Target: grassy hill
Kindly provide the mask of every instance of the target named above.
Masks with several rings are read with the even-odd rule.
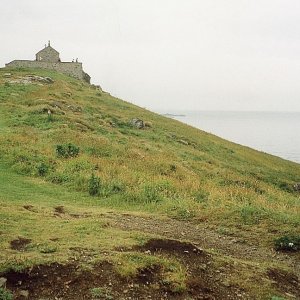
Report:
[[[146,297],[176,299],[215,299],[282,299],[300,296],[298,291],[299,253],[292,253],[287,256],[274,252],[274,240],[283,237],[289,242],[299,243],[300,219],[300,198],[293,186],[300,181],[300,165],[232,143],[174,120],[153,113],[111,96],[95,87],[58,73],[42,70],[0,70],[0,271],[7,280],[7,288],[22,300],[22,291],[30,293],[30,299],[57,296],[69,299],[150,299]],[[139,129],[131,121],[136,118],[143,120],[146,127]],[[20,287],[14,279],[19,276],[23,278]],[[52,279],[53,269],[59,270],[56,277]],[[72,282],[77,277],[77,290]]]

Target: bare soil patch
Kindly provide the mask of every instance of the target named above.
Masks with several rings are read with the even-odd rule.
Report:
[[[33,207],[35,206],[29,205],[24,205],[23,208],[29,211],[33,212],[37,212],[35,208]]]
[[[25,251],[27,245],[30,244],[31,240],[29,239],[24,238],[20,237],[19,238],[11,241],[10,244],[10,248],[14,250],[21,251]]]
[[[81,270],[78,265],[74,264],[62,265],[55,263],[48,265],[39,265],[21,272],[11,271],[0,275],[7,279],[7,288],[14,292],[14,300],[19,300],[24,299],[21,292],[26,290],[29,294],[29,299],[35,300],[42,299],[62,299],[66,300],[103,299],[174,299],[182,300],[187,299],[236,299],[236,293],[230,289],[221,287],[206,275],[199,272],[196,277],[188,282],[188,290],[181,293],[175,293],[170,291],[170,286],[162,280],[161,273],[161,266],[157,265],[150,266],[139,270],[138,274],[133,278],[123,278],[116,272],[112,264],[105,261],[96,265],[93,270],[89,271]],[[92,289],[96,288],[105,291],[105,295],[95,298],[92,297]],[[247,299],[245,296],[238,299]]]
[[[295,274],[288,272],[284,270],[273,269],[269,269],[267,273],[268,277],[272,280],[274,281],[274,285],[279,289],[277,290],[282,290],[290,294],[295,296],[295,298],[300,299],[300,283],[298,278]]]
[[[240,259],[246,259],[252,261],[265,263],[267,261],[277,263],[279,262],[293,269],[296,275],[300,276],[300,253],[284,253],[278,252],[270,248],[264,247],[260,244],[247,243],[246,241],[240,242],[238,238],[231,236],[221,235],[214,230],[207,227],[205,223],[196,224],[192,222],[175,220],[168,218],[162,220],[150,217],[144,217],[127,214],[120,215],[111,213],[109,216],[111,225],[121,229],[130,231],[134,230],[159,235],[164,238],[188,241],[194,245],[199,246],[204,249],[212,249],[216,250],[221,254]]]
[[[190,256],[189,257],[194,255],[199,256],[197,255],[207,256],[207,255],[203,250],[192,244],[187,242],[177,241],[179,240],[165,239],[150,239],[146,244],[139,248],[143,249],[147,249],[148,251],[159,252],[167,252],[174,255],[178,254],[186,256]]]
[[[240,288],[223,284],[227,276],[225,269],[221,272],[213,266],[212,258],[209,254],[191,243],[168,239],[152,239],[142,246],[136,247],[136,250],[144,251],[150,254],[157,255],[165,255],[170,257],[174,257],[179,261],[180,261],[187,271],[187,279],[186,283],[188,292],[192,299],[247,299],[247,296]],[[165,286],[165,290],[173,288]]]
[[[54,208],[55,213],[60,214],[65,214],[65,211],[64,206],[58,206]]]

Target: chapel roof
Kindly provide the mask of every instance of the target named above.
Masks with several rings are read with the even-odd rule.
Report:
[[[45,44],[45,48],[44,48],[35,54],[39,54],[47,50],[51,50],[51,51],[56,53],[59,54],[59,52],[52,47],[51,48],[50,42],[49,40],[48,45],[47,47]]]

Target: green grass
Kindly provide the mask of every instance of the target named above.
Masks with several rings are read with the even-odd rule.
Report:
[[[116,247],[137,245],[140,239],[148,239],[149,235],[119,230],[110,226],[108,211],[127,211],[169,216],[176,219],[198,222],[206,222],[217,228],[226,228],[226,232],[237,232],[247,240],[271,246],[274,239],[287,235],[292,236],[297,234],[300,224],[300,197],[292,188],[293,184],[300,182],[300,165],[232,143],[179,122],[153,113],[94,89],[93,87],[68,76],[45,70],[11,70],[13,79],[30,73],[53,78],[54,84],[41,86],[6,83],[11,79],[2,77],[8,70],[0,68],[0,270],[18,269],[35,264],[55,261],[64,262],[75,255],[70,249],[78,247],[87,248],[94,253],[93,261],[104,259],[103,251],[109,251],[111,261],[128,262],[118,271],[125,274],[133,272],[139,267],[153,262],[145,255],[133,253],[126,257],[115,252]],[[179,263],[169,275],[178,289],[184,288],[184,274]],[[78,156],[57,156],[57,146],[69,144],[79,148]],[[20,236],[32,240],[21,253],[9,248],[9,243]],[[132,127],[128,121],[137,117],[151,125],[141,130]],[[54,209],[58,206],[64,206],[65,214],[57,216]],[[159,261],[166,269],[174,262]],[[32,205],[32,210],[24,209],[26,205]],[[50,108],[53,115],[49,118],[47,112]],[[72,218],[71,214],[85,217]]]
[[[263,226],[276,224],[285,231],[300,225],[300,209],[299,198],[292,188],[293,184],[300,181],[300,165],[229,142],[186,125],[174,120],[163,117],[113,97],[104,92],[96,91],[89,85],[58,73],[42,70],[30,70],[30,73],[52,77],[56,83],[46,86],[11,84],[5,84],[9,79],[1,77],[6,70],[2,69],[0,73],[1,116],[0,129],[0,153],[5,162],[17,173],[36,177],[42,174],[44,180],[66,186],[71,190],[81,193],[79,197],[88,193],[88,183],[93,173],[101,180],[101,186],[95,203],[105,201],[109,207],[151,210],[155,207],[157,211],[179,218],[192,218],[207,219],[222,225],[229,216],[235,222],[252,225]],[[56,155],[57,146],[70,143],[81,150],[79,156],[67,159]],[[129,122],[133,117],[138,117],[152,125],[142,131],[132,127]],[[12,71],[14,77],[28,74],[29,70]],[[50,120],[47,114],[49,108],[53,113]]]

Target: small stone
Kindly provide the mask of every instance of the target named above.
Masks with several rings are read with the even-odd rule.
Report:
[[[3,77],[4,76],[6,78],[8,78],[12,76],[12,74],[10,73],[4,73]]]
[[[184,145],[189,145],[189,143],[187,141],[183,140],[179,140],[178,142]]]
[[[46,82],[50,83],[54,83],[54,80],[53,79],[49,77],[47,77],[43,78],[47,81]]]
[[[6,286],[7,279],[3,277],[0,277],[0,288],[3,287],[5,288]]]
[[[300,192],[300,183],[295,183],[297,184],[293,184],[295,185],[293,187],[295,191]]]
[[[29,296],[29,291],[27,290],[20,290],[19,295],[24,298],[28,298]]]
[[[231,285],[229,281],[228,280],[224,280],[222,283],[222,285],[226,287],[230,287]]]
[[[292,294],[286,292],[285,295],[292,298],[296,298],[296,296]]]

